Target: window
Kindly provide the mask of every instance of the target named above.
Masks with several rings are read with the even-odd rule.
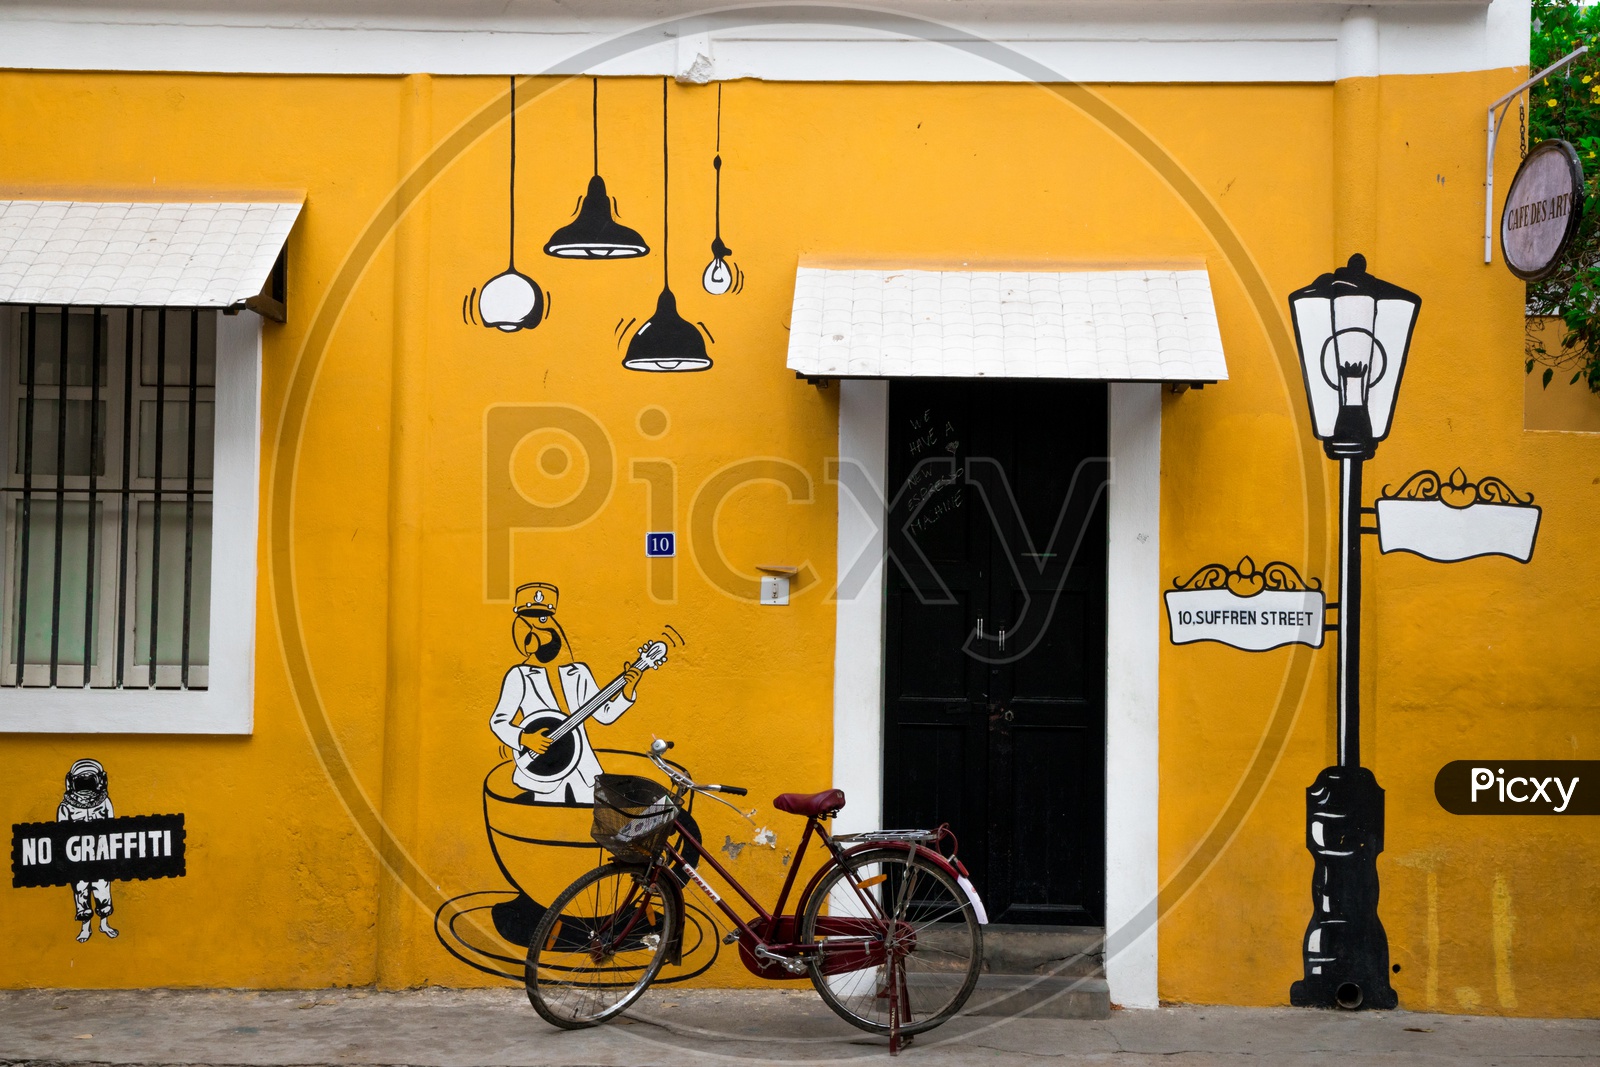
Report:
[[[0,488],[5,568],[0,633],[0,729],[104,729],[157,732],[244,732],[249,730],[255,560],[258,323],[252,315],[227,316],[205,309],[0,307],[0,451],[5,473]],[[109,717],[60,719],[76,709],[110,713]],[[218,514],[233,516],[232,524],[214,528]]]

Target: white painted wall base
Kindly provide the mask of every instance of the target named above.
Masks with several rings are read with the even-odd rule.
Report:
[[[1157,1007],[1157,958],[1154,920],[1158,887],[1158,776],[1159,538],[1161,386],[1152,384],[1113,384],[1109,390],[1109,443],[1113,479],[1109,496],[1106,881],[1107,973],[1111,999],[1125,1007]],[[880,828],[882,818],[885,494],[887,479],[888,382],[848,379],[840,382],[838,565],[841,586],[836,605],[834,782],[850,799],[837,824],[841,832]]]

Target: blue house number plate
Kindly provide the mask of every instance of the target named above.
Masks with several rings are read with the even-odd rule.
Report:
[[[675,532],[653,532],[646,535],[646,557],[675,557]]]

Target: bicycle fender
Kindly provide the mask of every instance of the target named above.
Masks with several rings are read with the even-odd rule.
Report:
[[[946,858],[936,850],[920,845],[916,845],[917,854],[935,863],[951,877],[966,895],[973,908],[976,917],[980,925],[988,925],[988,920],[986,910],[975,888],[968,877],[965,868],[956,857]]]
[[[985,908],[974,886],[966,876],[964,874],[956,876],[957,883],[967,895],[969,900],[973,907],[979,925],[988,925],[989,921]]]
[[[681,888],[677,884],[675,877],[668,877],[665,881],[676,899],[671,901],[664,901],[664,906],[673,908],[678,916],[678,920],[673,937],[668,946],[667,962],[676,967],[682,964],[684,934],[687,921],[687,915],[682,896]],[[662,895],[666,896],[668,891],[664,890]]]
[[[698,864],[701,857],[701,852],[690,840],[680,835],[680,853],[686,862],[693,866]],[[687,826],[694,839],[701,839],[701,832],[697,822],[689,812],[680,809],[677,819]],[[680,888],[684,887],[681,880]]]

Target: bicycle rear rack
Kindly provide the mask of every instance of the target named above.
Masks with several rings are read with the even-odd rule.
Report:
[[[892,829],[832,835],[834,841],[844,843],[900,842],[931,843],[939,839],[939,831],[918,829]]]

